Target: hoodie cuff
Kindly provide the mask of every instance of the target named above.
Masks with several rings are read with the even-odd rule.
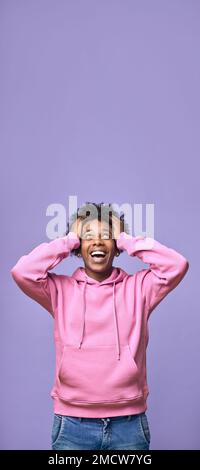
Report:
[[[121,232],[119,237],[116,242],[117,246],[118,249],[127,251],[130,256],[130,254],[134,256],[135,256],[135,252],[136,252],[138,248],[137,247],[138,240],[144,239],[145,238],[140,236],[134,237],[130,235],[125,232]]]
[[[74,232],[70,232],[64,237],[61,238],[65,241],[67,252],[68,250],[72,251],[74,249],[78,248],[80,245],[80,239],[76,233]]]

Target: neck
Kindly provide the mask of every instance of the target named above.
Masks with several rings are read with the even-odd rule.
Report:
[[[88,276],[100,282],[105,280],[106,279],[111,275],[113,269],[112,265],[111,267],[108,271],[100,272],[95,272],[86,267],[85,266],[85,271]]]

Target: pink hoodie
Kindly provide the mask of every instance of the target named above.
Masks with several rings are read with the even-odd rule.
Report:
[[[56,361],[55,381],[51,393],[54,403],[54,412],[59,414],[80,417],[107,417],[141,413],[147,409],[146,399],[149,393],[146,374],[146,349],[148,342],[148,329],[147,322],[151,312],[169,292],[177,286],[184,276],[189,266],[188,262],[182,255],[150,238],[127,236],[123,231],[117,241],[117,247],[122,250],[126,250],[130,256],[136,256],[144,262],[149,264],[149,268],[141,270],[132,275],[114,266],[110,276],[101,283],[87,276],[84,267],[77,268],[71,277],[48,272],[71,253],[69,252],[80,245],[80,239],[71,231],[66,237],[56,239],[48,243],[42,243],[27,255],[21,257],[11,271],[13,278],[24,293],[31,297],[49,311],[54,318]]]

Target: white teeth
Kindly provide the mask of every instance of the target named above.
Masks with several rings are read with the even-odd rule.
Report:
[[[98,255],[105,255],[105,252],[101,251],[94,251],[90,254],[93,256]]]

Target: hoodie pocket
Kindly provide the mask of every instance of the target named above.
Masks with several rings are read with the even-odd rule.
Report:
[[[137,366],[132,356],[129,345],[121,346],[120,351],[120,360],[118,360],[115,346],[95,347],[82,347],[79,349],[73,346],[65,345],[63,351],[60,366],[58,372],[57,391],[58,397],[65,401],[80,403],[84,402],[92,404],[99,403],[125,402],[136,398],[142,396],[142,392],[139,386],[139,374]]]

